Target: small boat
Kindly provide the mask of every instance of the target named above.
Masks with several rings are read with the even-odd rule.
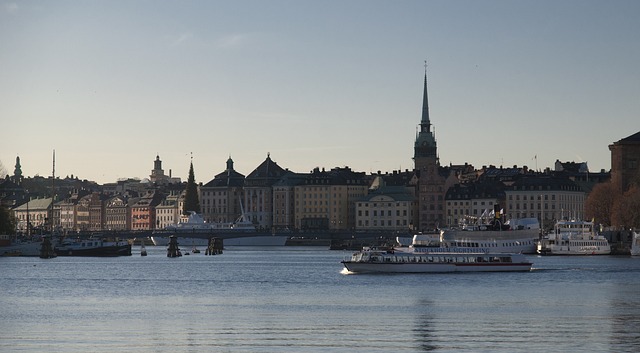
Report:
[[[596,234],[593,222],[583,221],[558,221],[554,227],[554,232],[542,238],[537,246],[537,252],[542,255],[607,255],[611,253],[611,248],[609,243],[606,238],[600,235]]]
[[[195,253],[200,253],[200,250],[195,247],[192,249],[192,253],[197,254]]]
[[[147,256],[147,252],[146,248],[144,244],[141,244],[140,252],[141,256]]]
[[[631,255],[634,256],[640,256],[640,234],[635,232],[634,231],[633,236],[631,250]]]
[[[341,261],[345,268],[351,273],[434,273],[457,272],[500,272],[531,271],[532,264],[523,254],[494,253],[425,253],[388,250],[365,249],[355,253],[349,258]]]

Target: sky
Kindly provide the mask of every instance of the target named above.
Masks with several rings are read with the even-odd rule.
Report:
[[[237,171],[248,176],[268,155],[280,166],[296,172],[347,166],[356,171],[371,172],[413,169],[413,144],[421,117],[425,59],[427,64],[429,107],[441,164],[525,166],[536,169],[552,168],[556,160],[588,163],[590,171],[611,170],[609,145],[640,130],[640,1],[546,1],[489,0],[481,1],[274,0],[194,1],[0,1],[0,168],[11,175],[19,155],[24,176],[51,176],[54,149],[57,177],[74,176],[103,184],[125,178],[148,178],[158,154],[165,173],[186,180],[192,160],[197,182],[205,183],[224,170],[230,156]]]

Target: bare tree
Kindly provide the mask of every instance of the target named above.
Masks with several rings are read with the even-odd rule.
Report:
[[[611,220],[616,227],[628,229],[629,228],[640,228],[640,187],[634,184],[632,184],[626,192],[616,202],[612,210]]]
[[[585,203],[585,210],[587,218],[593,218],[598,223],[608,226],[612,225],[612,219],[611,219],[613,208],[616,203],[616,200],[620,198],[619,189],[610,181],[598,184],[594,186]]]

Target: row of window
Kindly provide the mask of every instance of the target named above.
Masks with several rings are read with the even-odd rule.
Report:
[[[379,227],[377,226],[384,227],[390,227],[394,226],[392,220],[377,220],[373,219],[371,223],[373,227]],[[400,226],[404,226],[404,227],[408,226],[408,222],[407,219],[399,220],[398,218],[395,222],[395,226],[400,227]],[[368,220],[358,220],[358,226],[361,227],[369,227],[370,225],[370,221]]]
[[[384,217],[385,215],[385,211],[383,210],[372,210],[371,212],[373,217],[377,217],[378,215]],[[368,217],[369,215],[369,210],[358,210],[358,216],[361,217],[363,216]],[[408,213],[406,209],[401,210],[396,210],[396,216],[400,216],[401,212],[402,211],[402,216],[406,217]],[[392,215],[392,210],[387,210],[386,215],[386,216],[391,217]]]

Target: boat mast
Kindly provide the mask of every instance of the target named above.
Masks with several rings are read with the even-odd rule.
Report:
[[[50,225],[50,229],[51,235],[53,238],[54,228],[54,213],[55,191],[55,148],[53,151],[53,155],[52,176],[52,189],[51,193],[52,197],[51,206]]]

